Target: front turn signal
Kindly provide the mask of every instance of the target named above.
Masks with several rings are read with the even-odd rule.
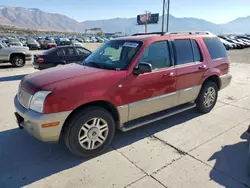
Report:
[[[47,128],[57,126],[61,123],[59,122],[52,122],[54,123],[42,124],[42,128]]]

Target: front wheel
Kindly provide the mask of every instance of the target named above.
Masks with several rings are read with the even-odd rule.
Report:
[[[14,56],[11,58],[11,64],[16,67],[23,67],[25,65],[25,61],[23,57],[18,55]]]
[[[80,157],[91,157],[96,156],[102,153],[111,143],[113,139],[115,131],[115,122],[112,116],[109,112],[102,108],[96,107],[88,107],[74,114],[67,122],[66,126],[66,130],[64,134],[65,143],[68,148],[75,156]]]
[[[208,81],[203,85],[198,97],[195,102],[196,102],[196,107],[199,112],[203,113],[207,113],[211,111],[214,107],[217,101],[218,95],[218,89],[217,85],[213,82],[212,81]]]

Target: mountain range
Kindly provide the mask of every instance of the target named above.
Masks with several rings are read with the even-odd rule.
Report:
[[[75,20],[64,15],[52,13],[48,13],[36,8],[10,7],[0,6],[0,25],[11,25],[23,28],[37,29],[59,31],[80,32],[84,32],[88,28],[101,28],[105,32],[121,32],[127,34],[135,33],[144,31],[144,26],[140,26],[136,25],[136,18],[118,18],[102,20],[98,20],[79,22]],[[169,27],[170,31],[185,31],[204,30],[212,32],[217,34],[222,33],[250,33],[250,17],[238,18],[232,21],[225,24],[216,24],[202,19],[192,18],[178,18],[170,15],[170,20]],[[148,25],[148,31],[152,32],[155,31],[161,31],[161,24],[162,16],[160,16],[159,24],[154,24]]]

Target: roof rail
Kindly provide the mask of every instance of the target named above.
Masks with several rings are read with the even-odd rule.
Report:
[[[171,32],[165,33],[165,35],[169,35],[167,34],[172,35],[184,34],[195,35],[201,34],[206,35],[210,35],[213,33],[206,31],[181,31],[177,32]]]
[[[167,33],[163,32],[152,32],[148,33],[138,33],[131,35],[134,36],[147,35],[164,35]]]
[[[167,35],[186,35],[184,34],[189,35],[210,35],[213,33],[206,31],[181,31],[177,32],[158,32],[142,33],[138,33],[131,35],[134,36],[149,35],[162,35],[160,36]]]

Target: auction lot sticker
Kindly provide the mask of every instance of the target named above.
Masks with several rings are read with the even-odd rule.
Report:
[[[125,42],[123,46],[125,47],[129,47],[136,48],[138,45],[138,43],[129,42]]]

